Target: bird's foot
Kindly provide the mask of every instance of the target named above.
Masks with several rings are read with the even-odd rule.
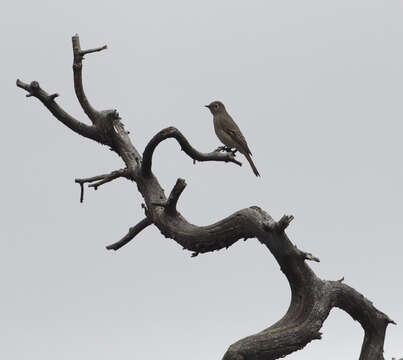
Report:
[[[235,157],[235,155],[238,150],[234,148],[233,150],[232,148],[225,146],[221,146],[219,147],[214,151],[217,152],[225,152],[232,153]]]
[[[235,149],[229,148],[231,147],[224,146],[223,149],[223,151],[230,152],[234,154],[237,152],[237,149],[233,148]]]

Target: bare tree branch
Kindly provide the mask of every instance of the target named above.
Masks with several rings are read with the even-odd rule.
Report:
[[[82,75],[82,62],[85,54],[91,53],[103,50],[107,48],[106,45],[102,47],[94,49],[88,50],[81,50],[80,44],[80,40],[78,34],[75,34],[72,38],[74,61],[73,59],[74,84],[76,95],[84,111],[92,122],[93,124],[97,125],[99,122],[99,117],[100,113],[92,107],[88,100],[86,96],[83,88]]]
[[[177,203],[179,198],[186,186],[186,183],[184,179],[179,178],[176,183],[169,196],[168,200],[164,203],[153,203],[153,205],[158,206],[165,208],[165,211],[169,213],[174,213],[177,211],[176,208]]]
[[[75,132],[87,138],[89,138],[98,142],[103,142],[97,130],[94,126],[89,126],[77,120],[62,109],[55,101],[55,99],[59,94],[54,94],[50,95],[42,89],[37,81],[34,81],[29,84],[25,83],[18,79],[17,78],[16,85],[19,87],[27,91],[29,96],[35,97],[42,102],[49,111],[61,122]]]
[[[144,175],[148,175],[151,173],[152,159],[153,154],[155,149],[162,141],[167,139],[172,138],[176,139],[181,146],[182,150],[193,159],[201,162],[206,161],[218,161],[231,162],[236,164],[240,166],[243,165],[238,161],[237,161],[232,153],[226,153],[222,154],[218,152],[202,153],[193,148],[187,140],[179,130],[173,127],[169,127],[162,130],[158,133],[150,140],[145,149],[143,155],[143,161],[142,170]]]
[[[107,174],[104,174],[88,178],[76,179],[75,178],[75,182],[80,184],[89,183],[93,183],[88,186],[90,187],[94,187],[95,189],[100,186],[121,177],[130,178],[130,173],[127,168],[117,170]]]
[[[136,225],[135,226],[130,228],[128,233],[120,240],[117,242],[110,245],[106,246],[106,249],[111,250],[115,250],[115,251],[119,249],[131,241],[135,236],[152,223],[149,218],[146,217]]]
[[[87,183],[92,183],[87,186],[89,187],[93,187],[96,191],[99,186],[100,186],[121,177],[130,178],[130,171],[127,168],[123,169],[117,170],[107,174],[104,174],[88,178],[76,179],[75,178],[75,182],[79,184],[81,190],[80,201],[82,204],[84,197],[84,184]]]
[[[274,360],[301,349],[312,340],[321,338],[320,330],[332,307],[338,307],[350,314],[353,319],[359,321],[365,332],[364,341],[362,346],[360,360],[382,360],[384,339],[387,326],[395,321],[374,307],[372,303],[354,289],[346,285],[341,281],[330,281],[319,279],[308,265],[306,260],[319,262],[319,258],[297,248],[286,235],[285,230],[293,219],[292,215],[285,215],[277,222],[261,208],[254,206],[239,211],[217,222],[207,226],[197,226],[188,222],[176,208],[177,202],[186,185],[184,179],[179,179],[167,199],[163,189],[151,170],[153,153],[158,144],[167,138],[175,138],[184,150],[192,159],[200,161],[218,161],[231,162],[241,165],[231,153],[222,154],[218,152],[203,154],[194,149],[180,131],[172,127],[162,130],[153,137],[145,148],[142,159],[129,137],[116,110],[96,111],[89,104],[82,89],[81,62],[84,54],[102,50],[105,47],[81,51],[77,36],[72,38],[75,60],[75,84],[77,96],[84,110],[95,125],[91,127],[83,124],[66,114],[54,101],[57,94],[47,95],[35,81],[30,85],[17,81],[18,86],[28,91],[28,95],[37,97],[59,120],[79,134],[108,145],[120,156],[126,165],[126,169],[90,178],[76,180],[81,186],[83,199],[83,184],[90,183],[95,188],[114,179],[124,176],[136,182],[138,190],[144,198],[146,218],[129,230],[128,234],[115,244],[109,245],[108,249],[116,250],[130,241],[143,229],[151,224],[155,225],[165,237],[171,238],[186,249],[192,251],[192,256],[229,247],[240,239],[257,238],[273,255],[287,279],[291,289],[291,303],[287,312],[278,322],[256,334],[244,338],[231,345],[225,354],[223,360]]]

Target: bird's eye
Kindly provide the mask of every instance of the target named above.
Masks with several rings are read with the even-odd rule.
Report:
[[[216,104],[214,106],[217,110],[219,106],[220,105]]]

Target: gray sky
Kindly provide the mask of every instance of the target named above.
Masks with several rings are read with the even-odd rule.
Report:
[[[296,245],[322,259],[320,264],[311,264],[317,275],[325,279],[345,278],[347,283],[365,295],[399,324],[403,324],[402,253],[401,222],[403,195],[402,191],[403,1],[323,1],[124,1],[67,1],[9,2],[1,14],[2,66],[1,76],[3,109],[1,210],[2,214],[0,268],[2,289],[0,313],[1,352],[7,360],[36,359],[118,359],[220,359],[231,343],[271,325],[287,311],[290,294],[288,284],[271,254],[254,239],[238,243],[228,250],[192,258],[173,241],[163,238],[155,228],[145,229],[134,242],[117,252],[107,252],[104,246],[121,238],[143,215],[140,205],[142,200],[133,184],[119,180],[95,191],[87,191],[84,204],[79,204],[79,189],[73,178],[91,176],[121,168],[122,162],[107,149],[80,137],[58,123],[36,99],[25,97],[25,93],[14,85],[17,77],[28,82],[36,79],[47,92],[59,92],[58,103],[73,115],[86,120],[73,93],[71,35],[79,32],[83,49],[108,44],[109,50],[87,56],[84,66],[85,89],[94,106],[100,109],[117,108],[139,151],[158,130],[171,125],[178,127],[195,147],[205,152],[220,145],[213,131],[212,117],[203,105],[218,98],[223,101],[247,138],[262,178],[255,178],[246,162],[243,167],[220,163],[192,164],[174,141],[167,141],[158,148],[153,169],[168,192],[179,176],[189,183],[179,202],[180,211],[192,222],[204,226],[246,206],[259,205],[278,220],[285,212],[296,216],[287,233]],[[323,328],[324,338],[287,357],[291,359],[357,359],[363,338],[361,327],[342,311],[333,310]],[[402,326],[389,326],[385,344],[385,358],[403,356]]]

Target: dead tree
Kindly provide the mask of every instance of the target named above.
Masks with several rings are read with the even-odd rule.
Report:
[[[173,138],[179,143],[183,151],[195,161],[213,161],[230,162],[241,166],[233,154],[216,152],[202,153],[195,149],[178,129],[169,127],[158,132],[148,143],[142,155],[135,148],[116,110],[99,111],[92,107],[84,92],[82,78],[82,63],[85,55],[103,50],[107,46],[86,50],[81,50],[79,36],[75,34],[72,38],[74,60],[73,67],[75,92],[82,108],[91,121],[91,126],[77,120],[62,109],[56,102],[57,93],[49,94],[35,80],[29,84],[17,79],[17,86],[27,91],[27,97],[36,97],[61,122],[79,135],[107,146],[121,157],[126,167],[107,174],[74,180],[80,185],[82,203],[85,184],[95,189],[115,179],[123,177],[136,183],[138,190],[144,198],[145,217],[136,225],[119,241],[108,246],[107,249],[117,250],[129,242],[140,232],[151,224],[157,227],[164,236],[172,239],[191,252],[192,256],[229,247],[240,239],[257,238],[272,253],[289,282],[292,296],[288,312],[277,322],[268,328],[240,340],[230,346],[222,360],[267,360],[280,358],[302,348],[312,340],[321,338],[320,330],[331,309],[337,307],[347,312],[354,320],[358,320],[364,330],[364,338],[360,356],[361,360],[383,360],[383,347],[386,329],[389,323],[394,323],[387,315],[375,308],[371,301],[351,287],[343,283],[343,279],[336,281],[323,280],[317,277],[307,263],[307,260],[319,262],[318,258],[297,248],[287,237],[285,230],[292,220],[292,216],[284,215],[279,221],[275,221],[268,213],[256,206],[245,208],[211,225],[199,227],[188,222],[177,208],[177,202],[186,185],[185,180],[178,179],[168,198],[152,171],[152,162],[154,151],[163,140]]]

